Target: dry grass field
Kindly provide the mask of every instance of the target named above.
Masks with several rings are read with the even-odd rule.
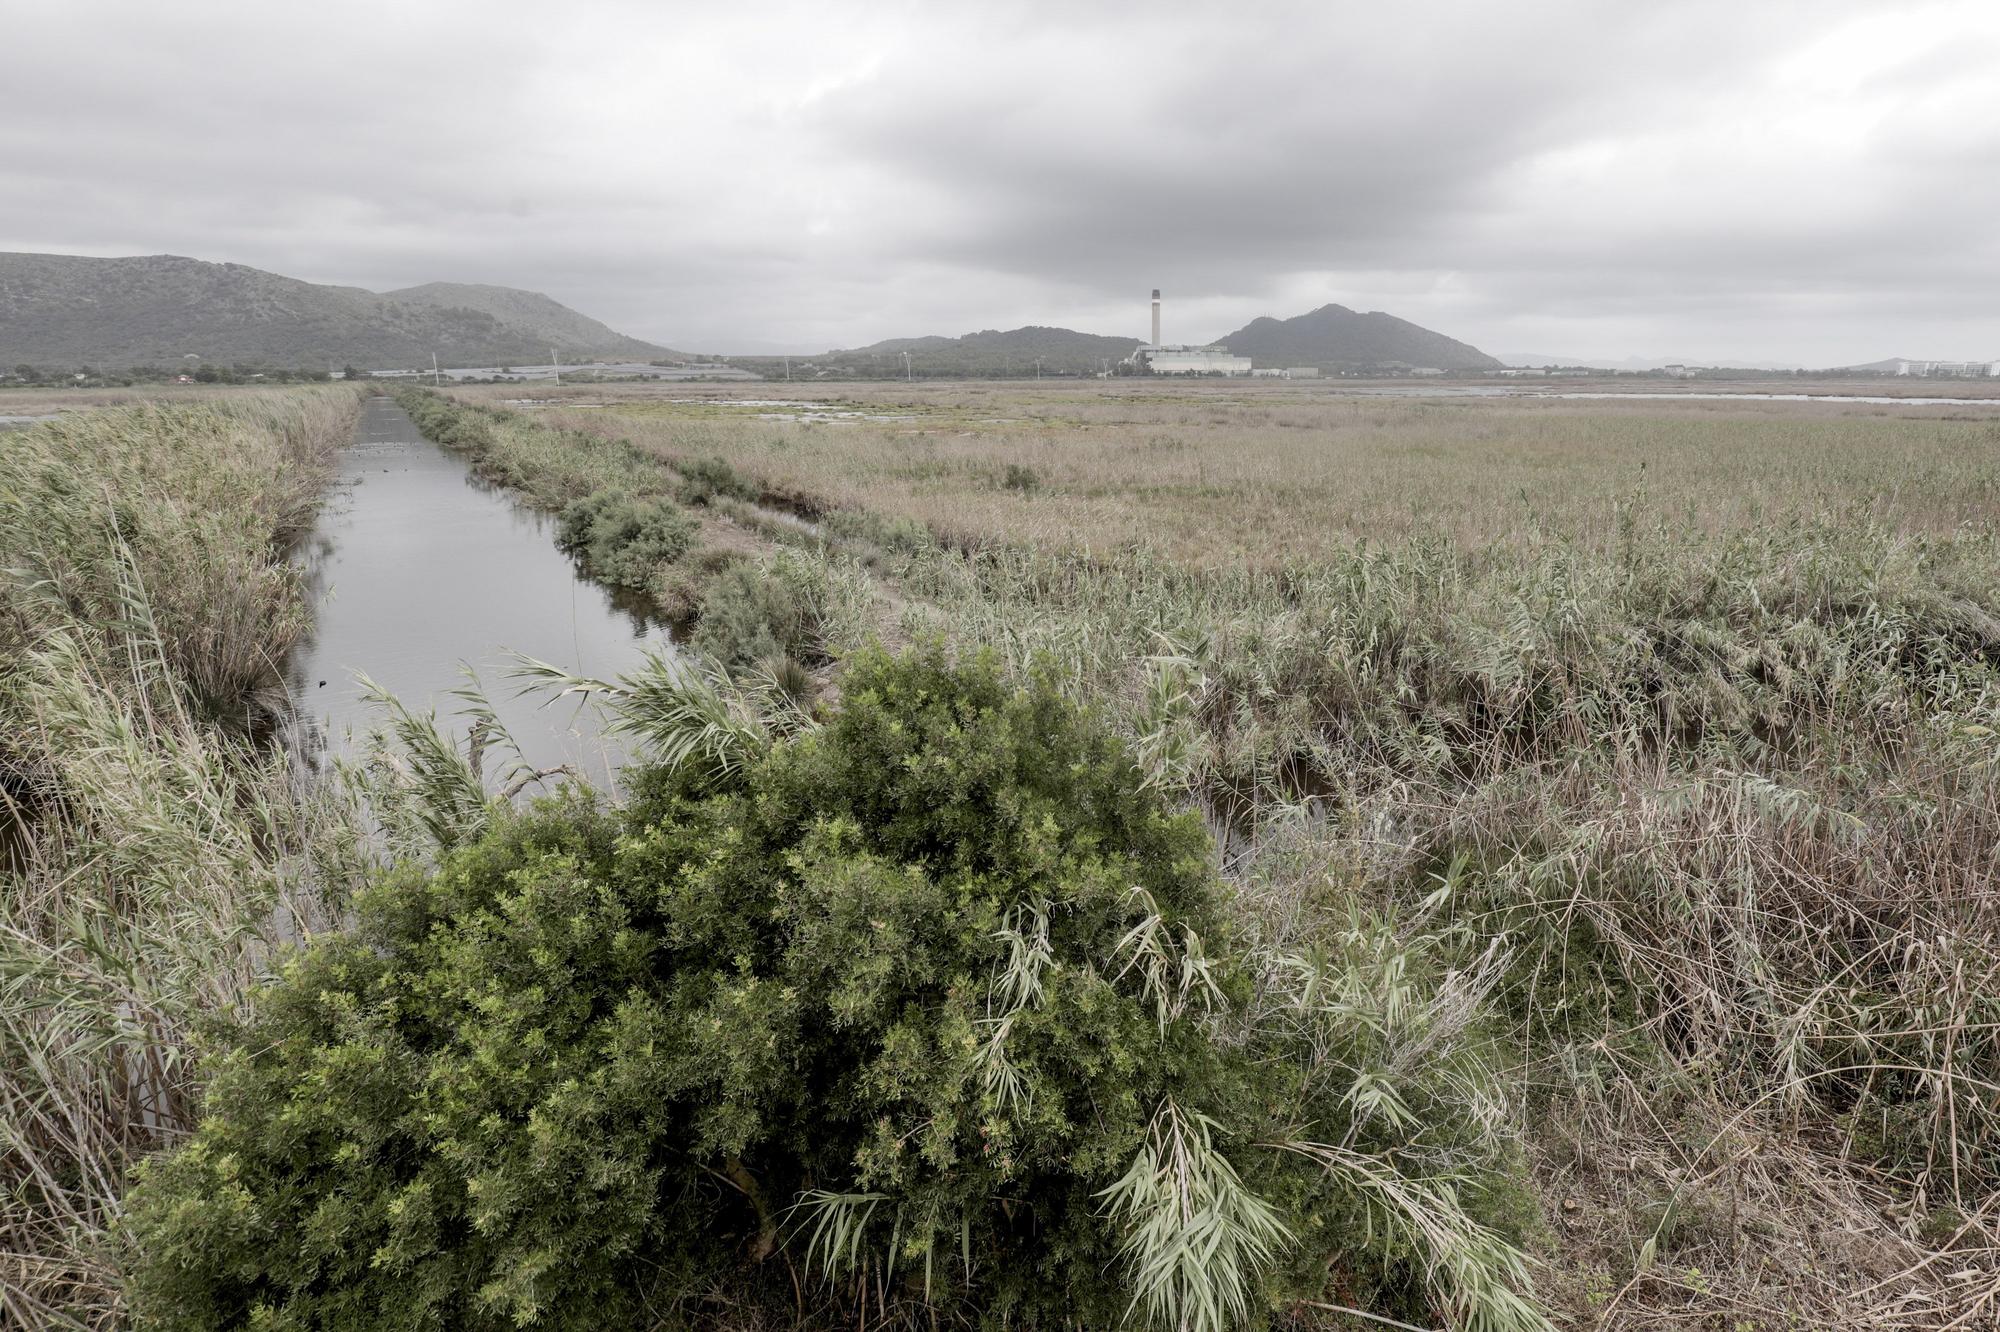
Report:
[[[578,388],[570,397],[606,405],[550,410],[551,423],[613,431],[679,458],[713,452],[772,486],[821,504],[919,520],[950,542],[1020,542],[1041,551],[1143,548],[1191,565],[1284,565],[1364,542],[1441,535],[1467,547],[1561,539],[1605,550],[1633,514],[1699,537],[1803,512],[1915,531],[1943,531],[1989,516],[2000,502],[2000,407],[1913,407],[1708,400],[1413,399],[1275,387],[1154,388],[850,386],[805,408],[728,405],[751,392]]]

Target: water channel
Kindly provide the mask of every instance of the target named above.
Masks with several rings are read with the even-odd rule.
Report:
[[[446,722],[464,705],[452,692],[465,686],[464,665],[476,671],[484,693],[530,763],[545,768],[568,762],[596,783],[607,780],[617,755],[597,734],[595,713],[570,699],[546,706],[546,695],[523,696],[505,673],[518,651],[584,675],[612,676],[638,665],[645,651],[667,646],[667,632],[581,576],[574,563],[555,547],[551,521],[473,476],[465,462],[423,438],[404,411],[383,397],[365,404],[353,442],[342,454],[338,481],[304,554],[318,604],[315,636],[296,652],[287,673],[303,719],[316,725],[328,749],[338,751],[382,721],[381,708],[364,696],[363,673],[419,714],[433,707]],[[470,722],[461,717],[448,727],[462,738]]]

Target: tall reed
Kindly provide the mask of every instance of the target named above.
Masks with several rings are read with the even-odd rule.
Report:
[[[324,879],[309,873],[303,847],[352,840],[338,812],[299,792],[286,758],[252,739],[253,723],[278,709],[282,655],[310,625],[310,609],[286,552],[308,528],[338,446],[349,437],[357,400],[349,389],[274,393],[203,404],[143,405],[72,417],[9,437],[0,459],[0,815],[7,852],[0,875],[0,1320],[21,1327],[117,1327],[122,1320],[116,1226],[125,1180],[135,1160],[190,1128],[200,1082],[195,1054],[204,1020],[238,1003],[279,942],[323,925]]]

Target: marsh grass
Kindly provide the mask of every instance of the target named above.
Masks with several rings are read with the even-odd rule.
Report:
[[[820,522],[802,550],[858,553],[896,594],[901,633],[992,646],[1014,664],[1049,663],[1079,696],[1111,702],[1158,781],[1207,808],[1248,904],[1276,843],[1299,862],[1267,926],[1323,950],[1348,911],[1385,912],[1401,936],[1464,968],[1503,950],[1472,1023],[1512,1051],[1506,1116],[1560,1180],[1533,1203],[1552,1235],[1547,1282],[1569,1326],[1714,1326],[1721,1317],[1861,1328],[1979,1326],[2000,1307],[2000,1011],[2000,534],[2000,418],[1960,409],[1843,409],[1823,404],[1455,402],[973,389],[927,395],[920,422],[780,423],[627,402],[549,413],[551,425],[626,439],[667,459],[714,455]],[[1404,1201],[1441,1196],[1403,1174]]]
[[[0,609],[0,653],[31,641],[48,617],[68,617],[92,626],[120,623],[134,605],[144,605],[168,669],[188,685],[205,717],[247,727],[281,704],[280,660],[311,624],[296,570],[281,556],[308,530],[336,448],[349,431],[355,398],[350,390],[326,390],[297,396],[261,395],[195,406],[150,404],[76,415],[11,435],[0,453],[0,562],[5,566],[6,598]],[[134,577],[144,580],[148,594],[136,602],[126,594]]]
[[[205,1018],[239,1003],[280,941],[325,926],[329,870],[353,851],[344,819],[297,789],[289,762],[252,740],[253,723],[273,715],[280,658],[310,622],[286,549],[307,527],[336,448],[350,435],[356,396],[332,390],[246,396],[226,402],[112,408],[12,434],[0,452],[0,764],[13,854],[0,870],[0,1320],[20,1327],[117,1327],[122,1303],[115,1226],[125,1181],[136,1159],[190,1128],[199,1084],[192,1053]],[[307,872],[306,845],[318,846],[320,873]]]
[[[716,455],[772,493],[807,497],[820,508],[855,508],[918,521],[951,545],[1024,544],[1049,554],[1151,550],[1186,566],[1282,566],[1368,542],[1447,538],[1462,546],[1516,545],[1557,536],[1598,552],[1616,547],[1622,509],[1665,514],[1677,529],[1708,536],[1800,511],[1935,533],[1987,517],[2000,501],[2000,408],[1844,408],[1827,404],[1517,400],[1411,400],[1328,395],[1102,394],[1078,390],[1008,397],[999,389],[982,400],[965,393],[942,420],[800,422],[683,414],[691,408],[626,399],[598,408],[549,409],[537,417],[558,428],[617,436],[670,459]]]

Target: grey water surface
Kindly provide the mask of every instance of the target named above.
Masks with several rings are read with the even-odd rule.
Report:
[[[343,452],[339,480],[304,555],[319,601],[315,636],[296,652],[287,670],[303,722],[315,723],[328,751],[338,752],[381,721],[383,713],[363,695],[362,673],[420,713],[433,707],[462,740],[470,718],[452,716],[465,705],[451,694],[466,684],[461,663],[474,667],[487,697],[531,764],[545,768],[568,762],[594,781],[607,780],[620,754],[599,738],[596,712],[569,700],[545,707],[546,695],[517,697],[520,683],[505,677],[515,651],[600,679],[638,666],[646,650],[668,648],[667,631],[582,576],[572,560],[554,545],[553,522],[472,475],[466,462],[423,438],[405,413],[386,398],[372,398],[364,408],[353,444]],[[488,771],[502,759],[489,750]]]

